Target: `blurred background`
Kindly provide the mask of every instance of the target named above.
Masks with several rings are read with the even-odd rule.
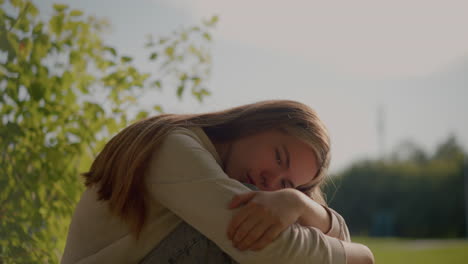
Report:
[[[329,204],[345,218],[355,241],[364,243],[372,249],[379,263],[464,263],[468,257],[468,155],[468,2],[460,0],[434,1],[411,0],[377,1],[280,1],[148,0],[54,1],[0,0],[0,147],[0,263],[57,263],[63,250],[70,217],[83,189],[79,173],[87,170],[93,158],[111,136],[135,120],[159,113],[196,113],[212,111],[268,99],[291,99],[305,103],[315,109],[328,127],[332,140],[332,163],[326,191]]]

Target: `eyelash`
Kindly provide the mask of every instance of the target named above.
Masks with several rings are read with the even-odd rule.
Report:
[[[281,165],[281,156],[278,150],[278,149],[275,150],[276,156],[276,161],[278,165]],[[287,185],[283,179],[282,183],[282,187],[284,188],[287,188]]]
[[[282,186],[283,188],[287,188],[287,183],[286,185],[285,181],[282,181]]]
[[[276,161],[278,165],[281,165],[281,157],[279,152],[276,148],[275,152],[276,154]]]

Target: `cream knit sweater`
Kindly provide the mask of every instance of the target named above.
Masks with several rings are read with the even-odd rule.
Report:
[[[340,240],[349,241],[349,232],[342,217],[334,211],[327,208],[332,216],[332,229],[326,234],[313,227],[305,227],[295,224],[286,229],[277,239],[261,251],[240,251],[233,247],[226,234],[227,226],[235,210],[229,210],[227,206],[234,195],[251,191],[241,183],[228,177],[221,168],[221,161],[214,146],[202,129],[198,128],[189,129],[178,128],[166,137],[153,155],[145,176],[146,185],[150,194],[148,218],[138,241],[134,239],[125,223],[109,212],[107,202],[98,202],[95,188],[88,188],[83,194],[77,206],[70,225],[65,249],[61,262],[65,264],[78,263],[137,263],[181,222],[185,221],[201,232],[239,263],[323,263],[346,264],[345,253]]]

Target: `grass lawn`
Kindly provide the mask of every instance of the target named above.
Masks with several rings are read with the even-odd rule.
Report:
[[[452,264],[464,264],[468,263],[468,240],[417,240],[393,238],[380,238],[358,237],[353,237],[353,242],[356,242],[364,244],[370,248],[374,254],[377,264],[413,263],[416,264],[420,263],[429,264],[437,263]]]

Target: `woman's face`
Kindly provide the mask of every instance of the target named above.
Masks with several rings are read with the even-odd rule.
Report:
[[[270,130],[239,139],[227,145],[226,149],[223,150],[222,157],[226,174],[230,177],[244,183],[249,183],[264,191],[272,191],[284,188],[295,188],[299,186],[310,182],[316,174],[318,169],[316,156],[312,148],[296,138],[278,130]]]

